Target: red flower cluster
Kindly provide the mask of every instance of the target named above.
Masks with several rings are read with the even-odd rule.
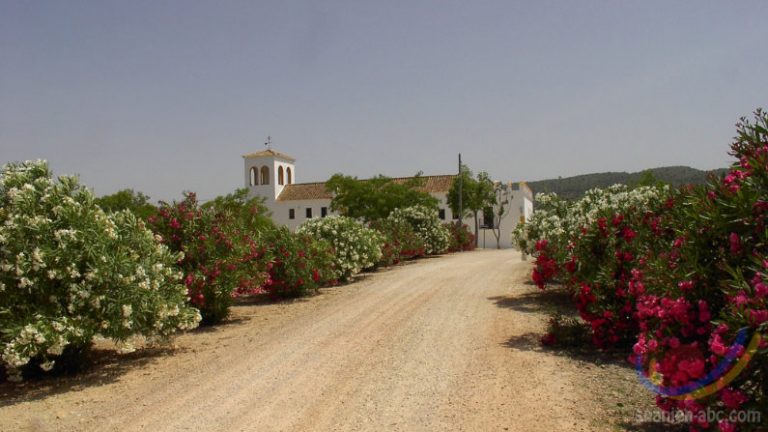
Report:
[[[458,225],[454,223],[445,223],[444,225],[447,227],[451,235],[451,242],[447,252],[471,251],[475,249],[475,237],[466,224]]]
[[[178,265],[184,273],[183,282],[188,291],[189,301],[202,312],[203,323],[210,324],[221,321],[227,316],[234,297],[262,293],[264,284],[268,281],[265,269],[265,249],[258,245],[236,214],[200,207],[194,193],[186,193],[183,201],[171,204],[163,203],[157,214],[149,217],[148,222],[152,229],[162,237],[163,241],[171,250],[185,253]]]
[[[576,305],[581,317],[590,325],[593,343],[602,348],[628,343],[634,339],[638,332],[638,321],[635,306],[638,297],[646,291],[640,274],[636,268],[648,255],[649,239],[657,241],[663,232],[665,207],[660,204],[659,208],[642,211],[630,211],[624,214],[613,214],[598,218],[593,226],[583,226],[581,237],[573,239],[570,255],[564,265],[571,275],[568,285],[576,289],[575,297]]]
[[[708,410],[720,411],[726,419],[736,410],[751,410],[766,413],[768,378],[765,367],[768,345],[768,235],[766,220],[768,212],[768,115],[758,110],[754,124],[743,120],[738,126],[740,133],[731,149],[738,161],[722,179],[715,179],[707,186],[682,188],[649,208],[596,218],[593,226],[582,227],[579,236],[555,243],[569,245],[565,250],[553,251],[546,241],[537,243],[537,258],[533,281],[541,285],[562,266],[570,277],[562,282],[573,289],[577,307],[582,318],[589,323],[595,344],[604,347],[626,340],[634,341],[631,358],[656,369],[647,371],[661,377],[661,387],[671,388],[695,385],[718,368],[726,357],[743,356],[746,346],[736,343],[737,333],[763,337],[759,348],[732,382],[696,399],[657,398],[657,404],[664,410],[678,410],[692,415],[691,430],[755,431],[768,429],[768,423],[735,423],[732,418],[712,423],[705,414]],[[548,335],[542,343],[557,342]]]
[[[388,266],[397,264],[403,261],[413,259],[424,256],[427,252],[423,241],[416,234],[410,224],[403,221],[397,221],[389,219],[380,219],[370,223],[369,227],[379,232],[384,237],[384,244],[382,247],[382,257],[377,265],[382,266]]]
[[[547,283],[551,281],[556,276],[558,269],[557,261],[548,255],[548,242],[545,238],[536,242],[536,247],[537,255],[535,263],[536,266],[532,273],[532,279],[540,289],[544,289]]]
[[[287,297],[298,297],[315,291],[324,284],[333,284],[337,281],[331,279],[333,267],[332,256],[333,252],[328,244],[324,242],[319,242],[308,236],[290,233],[287,229],[274,229],[264,234],[263,237],[272,252],[273,257],[267,265],[268,279],[263,289],[272,296]]]

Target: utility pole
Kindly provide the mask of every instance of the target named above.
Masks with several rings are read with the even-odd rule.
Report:
[[[458,215],[457,226],[460,228],[463,222],[463,218],[462,185],[463,181],[462,168],[461,154],[459,152],[458,157],[458,176],[459,174],[458,181]]]

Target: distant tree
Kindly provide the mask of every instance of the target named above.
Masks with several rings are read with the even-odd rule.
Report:
[[[113,194],[100,197],[95,199],[96,204],[100,206],[104,211],[111,212],[116,212],[124,210],[129,210],[134,213],[137,217],[144,219],[156,212],[157,208],[153,205],[149,203],[150,197],[140,192],[136,192],[131,189],[124,189]]]
[[[495,198],[494,186],[489,176],[486,172],[479,172],[475,178],[472,173],[466,166],[462,166],[461,173],[453,182],[449,190],[447,199],[454,215],[459,215],[459,179],[461,179],[462,199],[462,209],[465,214],[461,215],[461,219],[470,215],[474,218],[475,233],[477,234],[479,229],[479,222],[478,218],[479,212],[488,207],[493,205]],[[475,246],[477,246],[479,236],[475,234]]]
[[[234,228],[252,232],[274,227],[273,223],[265,206],[263,197],[248,197],[248,190],[244,188],[240,188],[229,194],[223,196],[219,196],[214,199],[207,202],[201,206],[204,209],[209,209],[213,211],[217,218],[226,218]]]
[[[396,182],[392,179],[381,175],[367,180],[360,180],[354,177],[336,174],[326,182],[326,189],[333,193],[331,204],[331,211],[337,211],[342,215],[366,221],[372,221],[384,219],[395,209],[423,205],[437,210],[438,201],[429,194],[418,189],[424,185],[424,180],[419,172],[415,177],[404,182]]]
[[[491,212],[492,218],[491,229],[497,243],[497,249],[500,249],[501,225],[502,220],[511,213],[511,187],[507,184],[498,182],[494,184],[494,196],[495,198],[491,206],[486,209]]]
[[[639,173],[639,178],[635,179],[629,181],[629,186],[633,187],[648,186],[662,186],[666,183],[658,179],[652,170],[648,169]]]
[[[576,200],[581,198],[587,190],[595,188],[605,188],[615,184],[624,184],[629,186],[642,185],[649,181],[651,185],[657,185],[659,181],[674,186],[693,184],[704,184],[710,176],[723,176],[725,171],[721,169],[710,171],[703,171],[684,166],[672,166],[651,169],[636,173],[618,172],[609,172],[588,174],[570,177],[528,182],[528,184],[535,193],[554,192],[561,198],[568,200]],[[652,181],[649,173],[654,177]]]

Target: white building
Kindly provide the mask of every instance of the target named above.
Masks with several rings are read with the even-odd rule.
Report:
[[[324,182],[304,183],[297,183],[295,159],[283,153],[270,149],[243,155],[245,183],[250,195],[264,197],[266,207],[271,211],[273,220],[294,230],[307,219],[337,214],[330,210],[332,195],[326,190]],[[510,182],[502,186],[508,191],[507,203],[508,213],[500,222],[501,237],[501,247],[511,247],[511,233],[519,221],[531,219],[533,211],[533,194],[525,182],[515,183]],[[453,220],[453,214],[447,202],[447,194],[456,175],[437,175],[435,176],[422,176],[424,184],[420,189],[438,199],[439,217],[447,222]],[[497,243],[491,229],[479,229],[479,247],[494,248]],[[464,221],[474,233],[474,222],[472,218],[465,218]],[[394,181],[403,182],[409,178],[395,178]],[[482,226],[484,218],[481,212],[479,219]]]

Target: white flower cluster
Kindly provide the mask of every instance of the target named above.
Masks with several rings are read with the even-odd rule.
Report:
[[[360,223],[352,218],[341,216],[332,216],[324,218],[311,219],[304,223],[298,228],[297,232],[310,235],[314,237],[328,241],[334,249],[333,255],[338,279],[345,280],[365,269],[373,267],[382,257],[382,248],[384,240],[381,234],[374,230],[365,227]]]
[[[575,201],[568,201],[561,199],[554,193],[546,194],[540,194],[536,196],[537,209],[531,220],[524,224],[518,225],[513,235],[520,249],[528,253],[533,253],[536,240],[546,239],[561,247],[567,244],[573,236],[578,236],[582,227],[594,224],[600,215],[613,214],[624,214],[633,209],[642,209],[654,207],[669,194],[669,187],[647,186],[632,188],[620,184],[616,184],[605,189],[592,189],[586,192],[582,199]]]
[[[397,221],[403,221],[409,224],[413,229],[416,234],[425,244],[425,254],[439,254],[445,252],[450,245],[451,239],[451,235],[449,231],[440,221],[437,210],[426,206],[414,206],[402,209],[395,209],[389,216],[390,219]]]
[[[177,330],[196,327],[200,319],[198,310],[186,306],[186,288],[179,283],[181,275],[173,265],[179,258],[155,240],[151,232],[129,212],[106,214],[95,204],[93,194],[73,177],[61,177],[54,182],[45,161],[5,165],[0,173],[0,318],[0,363],[4,364],[12,377],[18,377],[18,369],[34,358],[40,359],[44,368],[52,368],[54,359],[68,346],[87,346],[96,333],[120,341],[133,335],[166,336]]]

